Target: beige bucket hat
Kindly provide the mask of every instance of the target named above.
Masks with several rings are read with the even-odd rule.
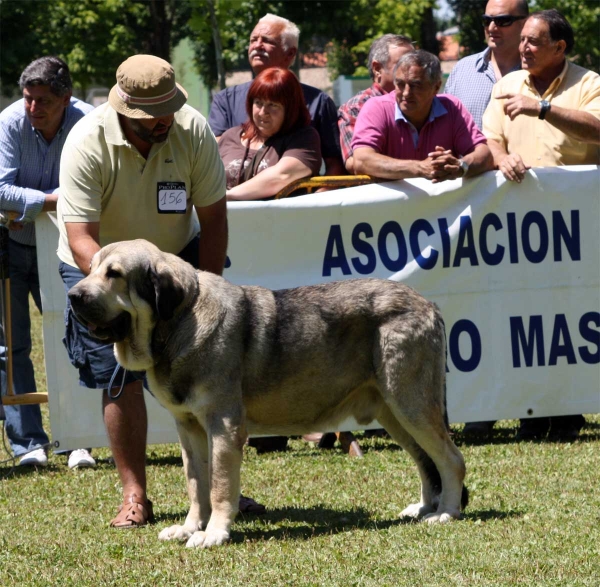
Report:
[[[119,113],[127,117],[136,119],[145,118],[156,118],[177,112],[187,102],[187,93],[184,88],[175,81],[175,74],[171,65],[166,61],[158,57],[150,55],[136,55],[129,58],[120,65],[116,74],[117,84],[111,89],[108,100],[111,106]]]

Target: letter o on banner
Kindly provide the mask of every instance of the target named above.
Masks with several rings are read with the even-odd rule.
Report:
[[[403,270],[406,265],[408,258],[408,253],[404,234],[400,225],[395,221],[388,221],[382,226],[378,235],[378,246],[379,256],[387,270],[397,272]],[[387,242],[387,238],[390,234],[394,236],[397,245],[398,255],[397,259],[392,259],[388,253]]]
[[[448,347],[451,359],[456,368],[462,372],[470,372],[476,369],[480,363],[482,351],[481,340],[480,334],[475,324],[471,320],[463,319],[457,321],[453,326],[450,332]],[[460,352],[459,340],[461,333],[465,333],[469,336],[471,343],[471,356],[468,358],[463,358]]]

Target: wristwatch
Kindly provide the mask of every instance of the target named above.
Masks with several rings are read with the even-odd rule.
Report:
[[[467,173],[469,169],[469,165],[463,158],[459,159],[460,167],[462,171],[462,173],[460,177],[464,177]]]
[[[551,108],[551,104],[547,101],[542,99],[539,103],[540,107],[540,110],[538,118],[541,120],[544,120],[547,113],[550,109]]]

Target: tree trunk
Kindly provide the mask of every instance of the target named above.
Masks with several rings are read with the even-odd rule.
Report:
[[[423,49],[438,56],[439,50],[439,45],[436,36],[436,24],[433,13],[433,8],[429,7],[424,10],[421,25],[421,45]]]
[[[170,48],[171,26],[171,20],[167,13],[165,0],[150,0],[151,30],[150,36],[147,43],[148,49],[148,53],[160,57],[170,62]]]
[[[226,75],[222,51],[222,46],[220,33],[216,16],[214,0],[207,0],[207,5],[211,24],[213,40],[215,49],[215,53],[217,68],[218,80],[219,88],[222,90],[226,88]]]

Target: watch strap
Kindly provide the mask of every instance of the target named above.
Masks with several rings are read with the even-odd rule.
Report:
[[[548,101],[544,100],[539,101],[540,106],[540,110],[538,118],[541,120],[544,120],[547,114],[551,107],[551,105]]]

